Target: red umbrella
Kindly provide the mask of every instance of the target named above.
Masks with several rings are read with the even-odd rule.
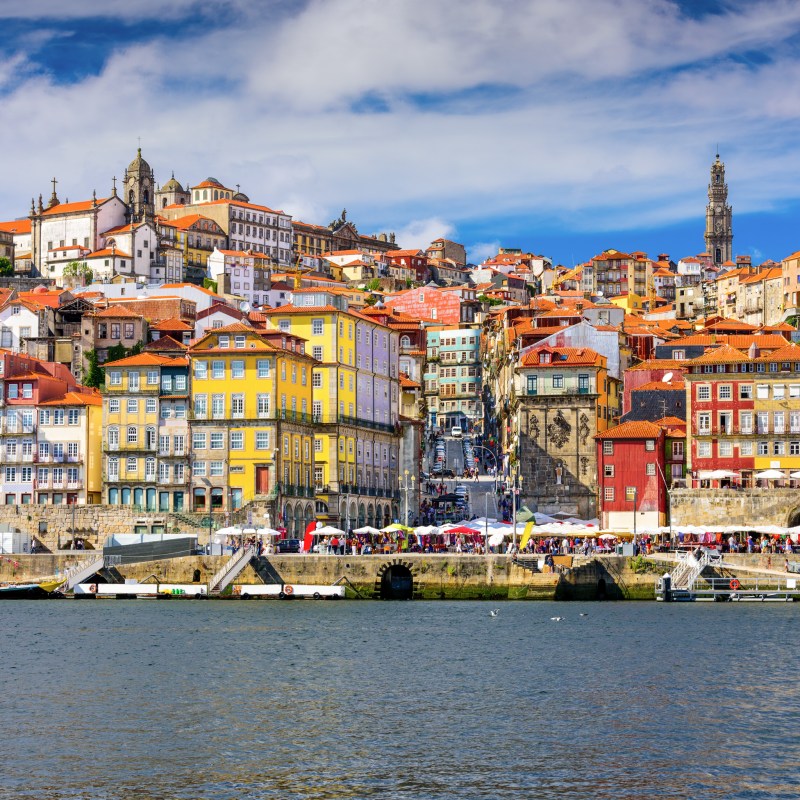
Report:
[[[442,533],[447,534],[475,534],[480,532],[473,528],[465,526],[457,526],[442,531]]]

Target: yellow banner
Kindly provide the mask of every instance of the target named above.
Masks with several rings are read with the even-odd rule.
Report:
[[[520,550],[524,549],[528,542],[531,537],[535,523],[534,521],[529,521],[526,525],[522,536],[520,542],[519,548]]]

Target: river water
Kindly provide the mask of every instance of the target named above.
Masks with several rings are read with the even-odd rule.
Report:
[[[796,689],[798,608],[792,604],[503,603],[494,619],[485,603],[275,602],[111,601],[6,601],[0,604],[2,758],[0,762],[0,799],[123,798],[398,798],[795,798],[800,797],[800,695]]]

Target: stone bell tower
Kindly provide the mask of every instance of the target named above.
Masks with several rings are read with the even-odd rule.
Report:
[[[715,161],[711,166],[708,190],[708,203],[706,211],[705,250],[710,254],[712,262],[717,266],[727,261],[732,261],[732,207],[727,204],[728,188],[725,182],[725,167],[717,152]]]
[[[129,222],[140,222],[146,219],[152,221],[154,217],[154,195],[156,188],[153,169],[142,157],[141,148],[138,148],[137,155],[125,171],[123,181],[123,200],[128,206],[128,212],[127,217]]]

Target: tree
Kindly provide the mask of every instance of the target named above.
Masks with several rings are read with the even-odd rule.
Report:
[[[118,344],[108,348],[106,362],[111,362],[123,359],[128,356],[127,350],[124,345]]]
[[[367,282],[365,287],[366,291],[374,292],[381,289],[381,281],[377,278],[373,278]]]
[[[82,285],[86,285],[91,283],[93,279],[93,273],[86,263],[75,260],[72,260],[64,267],[63,274],[65,278],[70,278],[75,279],[74,282]]]
[[[203,288],[207,289],[215,293],[219,292],[218,291],[218,282],[208,278],[203,278]]]
[[[12,262],[6,257],[0,257],[0,276],[13,276],[14,272],[14,268]]]
[[[100,389],[104,382],[104,375],[103,371],[100,367],[97,351],[93,349],[86,354],[86,359],[88,363],[88,368],[83,371],[83,384],[92,387]]]

